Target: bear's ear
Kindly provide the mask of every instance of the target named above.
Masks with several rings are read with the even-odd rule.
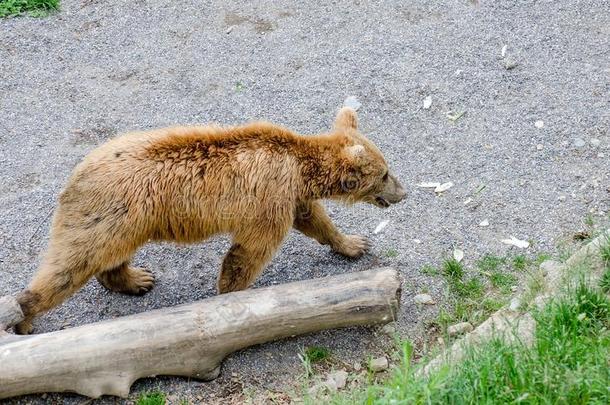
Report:
[[[352,146],[346,147],[346,152],[349,157],[353,159],[357,159],[365,154],[365,147],[362,145],[357,144]]]
[[[336,117],[334,124],[335,128],[353,129],[357,129],[358,125],[358,119],[356,111],[350,107],[344,107],[339,110]]]

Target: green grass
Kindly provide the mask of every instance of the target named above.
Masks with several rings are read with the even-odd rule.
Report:
[[[390,250],[389,248],[385,255],[389,258],[394,258],[398,256],[398,251],[392,248]]]
[[[536,258],[534,261],[534,263],[537,267],[538,266],[543,263],[543,262],[551,259],[551,256],[547,254],[543,253],[540,253]]]
[[[601,289],[606,293],[610,293],[610,268],[608,267],[607,267],[602,275],[602,276],[599,283]]]
[[[494,287],[499,289],[502,293],[506,294],[510,293],[510,288],[518,283],[517,277],[511,274],[496,271],[491,274],[489,278],[491,283]]]
[[[426,376],[416,373],[417,366],[413,366],[413,346],[408,343],[402,344],[401,365],[393,371],[390,379],[377,383],[372,383],[356,391],[336,395],[328,401],[335,404],[500,404],[506,403],[545,404],[606,404],[610,401],[608,355],[610,351],[610,302],[606,296],[581,283],[566,296],[547,305],[541,310],[534,313],[537,325],[533,344],[528,347],[519,342],[508,344],[498,338],[470,347],[463,361],[450,365],[446,365]]]
[[[59,9],[59,0],[0,0],[0,18],[13,16],[17,16],[25,14],[34,17],[42,17],[47,15],[51,12]]]
[[[423,266],[421,270],[421,273],[426,275],[435,276],[440,275],[440,271],[435,267],[431,265],[427,264]]]
[[[445,276],[452,279],[457,280],[462,278],[464,274],[464,269],[461,263],[454,259],[448,259],[444,261],[442,269]]]
[[[305,371],[305,381],[314,374],[314,363],[320,363],[329,359],[331,355],[330,350],[324,347],[312,346],[313,347],[303,348],[298,356],[302,364]]]
[[[166,396],[162,391],[155,391],[144,393],[139,396],[136,401],[136,405],[166,405]]]
[[[323,347],[313,346],[305,349],[303,354],[313,363],[320,362],[326,360],[330,357],[331,353],[329,349]]]
[[[520,271],[524,271],[527,267],[529,263],[528,259],[523,255],[518,255],[514,257],[513,256],[512,262],[513,268],[516,270]]]
[[[488,272],[497,271],[502,265],[506,263],[506,258],[488,254],[487,254],[477,261],[477,266],[480,270],[484,272]]]
[[[600,255],[603,263],[606,268],[610,268],[610,237],[606,237],[602,242],[600,246]]]

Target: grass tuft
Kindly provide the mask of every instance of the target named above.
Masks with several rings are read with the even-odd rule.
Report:
[[[606,237],[602,242],[600,248],[600,255],[604,265],[606,268],[610,268],[610,237]]]
[[[138,397],[136,401],[136,405],[166,405],[166,394],[158,390],[157,390],[155,391],[147,392],[142,394]]]
[[[43,17],[47,15],[51,12],[59,9],[59,0],[0,0],[0,18],[15,16],[26,14],[32,17]]]
[[[399,253],[398,252],[396,249],[391,248],[385,253],[386,257],[390,258],[394,258],[398,256]]]
[[[514,269],[519,271],[523,271],[527,268],[528,264],[528,259],[523,255],[516,255],[512,260],[512,264]]]
[[[496,271],[496,272],[491,273],[489,279],[491,283],[494,287],[499,289],[503,293],[510,293],[510,288],[517,284],[517,279],[514,275],[500,272]]]
[[[461,263],[454,259],[447,259],[443,264],[443,274],[448,277],[452,279],[458,280],[462,279],[464,273],[464,269]]]
[[[601,289],[606,293],[610,293],[610,267],[607,267],[602,275],[600,280],[599,283]]]
[[[477,261],[477,265],[481,271],[486,272],[490,272],[497,271],[501,265],[506,264],[506,258],[488,254],[487,254]]]
[[[314,346],[304,349],[304,355],[313,363],[320,362],[328,359],[331,353],[329,349],[323,347]]]
[[[422,267],[421,272],[423,274],[431,276],[435,276],[440,275],[440,271],[435,267],[431,265],[427,264]]]

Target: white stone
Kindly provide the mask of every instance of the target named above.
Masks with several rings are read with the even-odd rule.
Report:
[[[513,298],[510,303],[509,308],[512,311],[516,311],[520,308],[521,304],[520,300],[517,298]]]
[[[534,124],[536,128],[543,128],[544,126],[544,122],[541,120],[536,120]]]
[[[542,150],[544,146],[541,144],[537,144],[536,149],[540,151],[541,150]]]
[[[344,104],[345,107],[350,107],[357,111],[361,106],[361,104],[358,99],[354,96],[350,96],[345,99]]]
[[[481,221],[479,224],[480,227],[485,227],[489,226],[489,222],[486,218],[485,220]]]
[[[600,140],[596,138],[594,138],[590,139],[590,141],[591,145],[595,147],[599,147],[601,143],[601,141]]]
[[[462,261],[464,257],[464,254],[463,250],[455,248],[453,252],[453,256],[454,258],[458,263]]]
[[[431,107],[432,103],[432,97],[430,96],[428,96],[424,99],[423,104],[423,108],[425,109],[429,109]]]
[[[446,182],[436,187],[434,191],[437,193],[441,193],[446,191],[450,189],[454,185],[453,182]]]
[[[369,367],[372,372],[378,372],[386,370],[389,366],[387,358],[382,356],[371,360],[370,363]]]
[[[346,386],[348,374],[345,370],[340,370],[329,373],[327,376],[326,384],[330,387],[334,387],[334,390],[343,388]]]
[[[414,301],[418,304],[432,305],[436,304],[436,303],[432,297],[428,294],[419,294],[413,297]]]
[[[447,328],[447,332],[449,336],[454,336],[459,335],[470,332],[473,330],[473,326],[471,323],[467,322],[462,322],[452,325]]]

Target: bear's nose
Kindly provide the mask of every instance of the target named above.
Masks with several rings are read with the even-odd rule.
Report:
[[[398,201],[401,201],[405,199],[407,194],[405,190],[401,187],[397,190],[398,197]]]

